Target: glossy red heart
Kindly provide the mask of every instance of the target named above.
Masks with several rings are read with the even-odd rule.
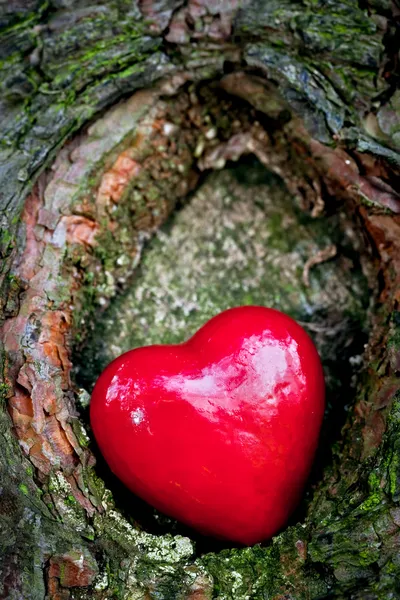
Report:
[[[161,511],[195,528],[205,534],[249,545],[269,538],[283,526],[298,502],[313,460],[324,410],[324,378],[319,356],[308,334],[290,317],[275,310],[256,306],[228,309],[210,320],[188,341],[179,345],[157,345],[131,350],[113,361],[101,375],[94,388],[90,409],[92,427],[100,449],[113,472],[135,493]]]

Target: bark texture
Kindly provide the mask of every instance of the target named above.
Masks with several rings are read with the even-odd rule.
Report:
[[[182,599],[347,598],[400,598],[400,386],[398,377],[400,368],[400,92],[398,87],[398,6],[388,0],[350,1],[179,0],[90,2],[83,0],[13,0],[0,6],[1,125],[0,168],[1,252],[0,301],[2,360],[0,431],[0,598],[64,600],[70,598]],[[86,394],[72,383],[71,349],[84,339],[93,316],[123,287],[139,260],[143,242],[158,228],[174,207],[195,186],[200,173],[250,153],[282,178],[298,206],[315,218],[343,206],[364,237],[370,279],[377,293],[361,379],[341,436],[333,450],[333,458],[314,487],[305,515],[266,545],[197,555],[193,541],[183,535],[155,535],[139,529],[132,515],[118,510],[95,465],[93,442],[85,429]],[[215,80],[210,92],[199,94],[197,82]]]

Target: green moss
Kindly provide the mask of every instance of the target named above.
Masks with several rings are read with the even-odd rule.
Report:
[[[76,436],[78,440],[79,444],[81,448],[85,448],[88,447],[89,443],[89,439],[88,435],[83,426],[81,422],[76,419],[75,418],[72,422],[72,426],[74,433]]]
[[[223,551],[218,554],[209,554],[202,558],[201,562],[212,576],[214,583],[214,595],[222,600],[232,599],[243,600],[250,598],[264,597],[271,597],[279,591],[281,574],[281,567],[279,563],[279,551],[273,547],[267,549],[256,546],[240,550],[229,550]]]
[[[20,484],[19,487],[20,491],[26,496],[30,495],[29,494],[29,491],[27,485],[23,484]]]
[[[0,382],[0,401],[4,403],[5,402],[6,402],[9,397],[11,389],[9,385],[6,383],[2,382],[1,384]]]
[[[197,562],[206,567],[208,573],[212,575],[214,583],[213,597],[223,600],[259,600],[263,598],[272,598],[291,597],[294,592],[296,600],[310,600],[324,597],[327,592],[327,586],[318,573],[311,568],[306,557],[307,542],[309,533],[307,529],[300,526],[288,528],[285,533],[276,537],[268,547],[255,546],[251,548],[225,550],[217,554],[211,553],[200,558]]]
[[[369,511],[380,505],[383,497],[383,493],[381,492],[377,492],[370,494],[368,498],[361,504],[358,506],[358,510],[363,511]]]
[[[357,505],[357,511],[364,512],[369,512],[382,505],[382,501],[385,497],[385,493],[382,484],[382,476],[378,472],[372,471],[369,476],[368,479],[369,492],[368,496],[362,503]]]
[[[397,498],[399,494],[399,481],[400,463],[400,459],[398,455],[394,454],[391,458],[389,466],[389,486],[390,492],[393,498]]]
[[[1,252],[3,256],[7,255],[12,247],[14,246],[15,242],[15,236],[13,232],[7,229],[3,229],[0,233],[0,244]]]
[[[116,36],[110,40],[99,42],[88,50],[80,53],[62,65],[51,65],[50,74],[54,73],[53,87],[62,88],[72,83],[75,90],[79,90],[96,75],[97,77],[118,72],[118,76],[125,77],[139,71],[138,64],[147,57],[150,50],[156,51],[160,45],[160,41],[152,38],[139,37],[141,33],[139,27],[136,34],[137,42],[134,35],[130,36],[129,50],[127,50],[126,36],[122,35]],[[136,63],[133,71],[132,62]]]
[[[400,313],[397,311],[392,313],[390,320],[389,334],[388,337],[387,344],[389,348],[400,352],[400,326],[399,319]]]
[[[384,567],[385,573],[390,574],[397,575],[398,571],[398,567],[391,561],[388,561],[385,565]]]

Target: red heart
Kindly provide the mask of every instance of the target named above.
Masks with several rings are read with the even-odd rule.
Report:
[[[299,499],[313,460],[324,410],[324,378],[319,356],[309,336],[293,319],[275,310],[254,305],[226,310],[209,321],[191,338],[181,345],[157,345],[131,350],[113,361],[100,376],[93,391],[90,410],[92,427],[101,451],[113,472],[135,493],[161,511],[209,535],[249,545],[270,537],[284,525]]]

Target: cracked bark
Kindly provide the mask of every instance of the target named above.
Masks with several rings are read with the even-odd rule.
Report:
[[[399,11],[391,2],[261,2],[159,1],[94,3],[32,0],[8,2],[0,18],[2,144],[0,150],[1,253],[2,385],[0,464],[1,598],[300,598],[400,598],[399,370],[400,182],[397,20]],[[160,225],[178,200],[195,186],[198,172],[249,152],[282,177],[304,210],[321,215],[327,199],[343,200],[368,239],[379,297],[366,350],[364,375],[331,463],[316,487],[304,521],[283,531],[270,546],[210,553],[194,560],[191,542],[179,536],[156,536],[143,532],[118,512],[95,469],[92,443],[79,417],[79,394],[71,381],[71,342],[85,333],[81,320],[87,322],[100,305],[107,304],[140,256],[141,240]],[[263,126],[242,119],[241,130],[216,145],[206,138],[194,106],[187,105],[179,92],[186,82],[216,79],[229,94],[247,99],[268,121]],[[165,131],[168,95],[175,94],[188,117],[174,146]],[[127,199],[137,198],[133,217]],[[129,266],[118,261],[122,255],[130,257]],[[200,158],[195,155],[200,140],[203,145]]]

